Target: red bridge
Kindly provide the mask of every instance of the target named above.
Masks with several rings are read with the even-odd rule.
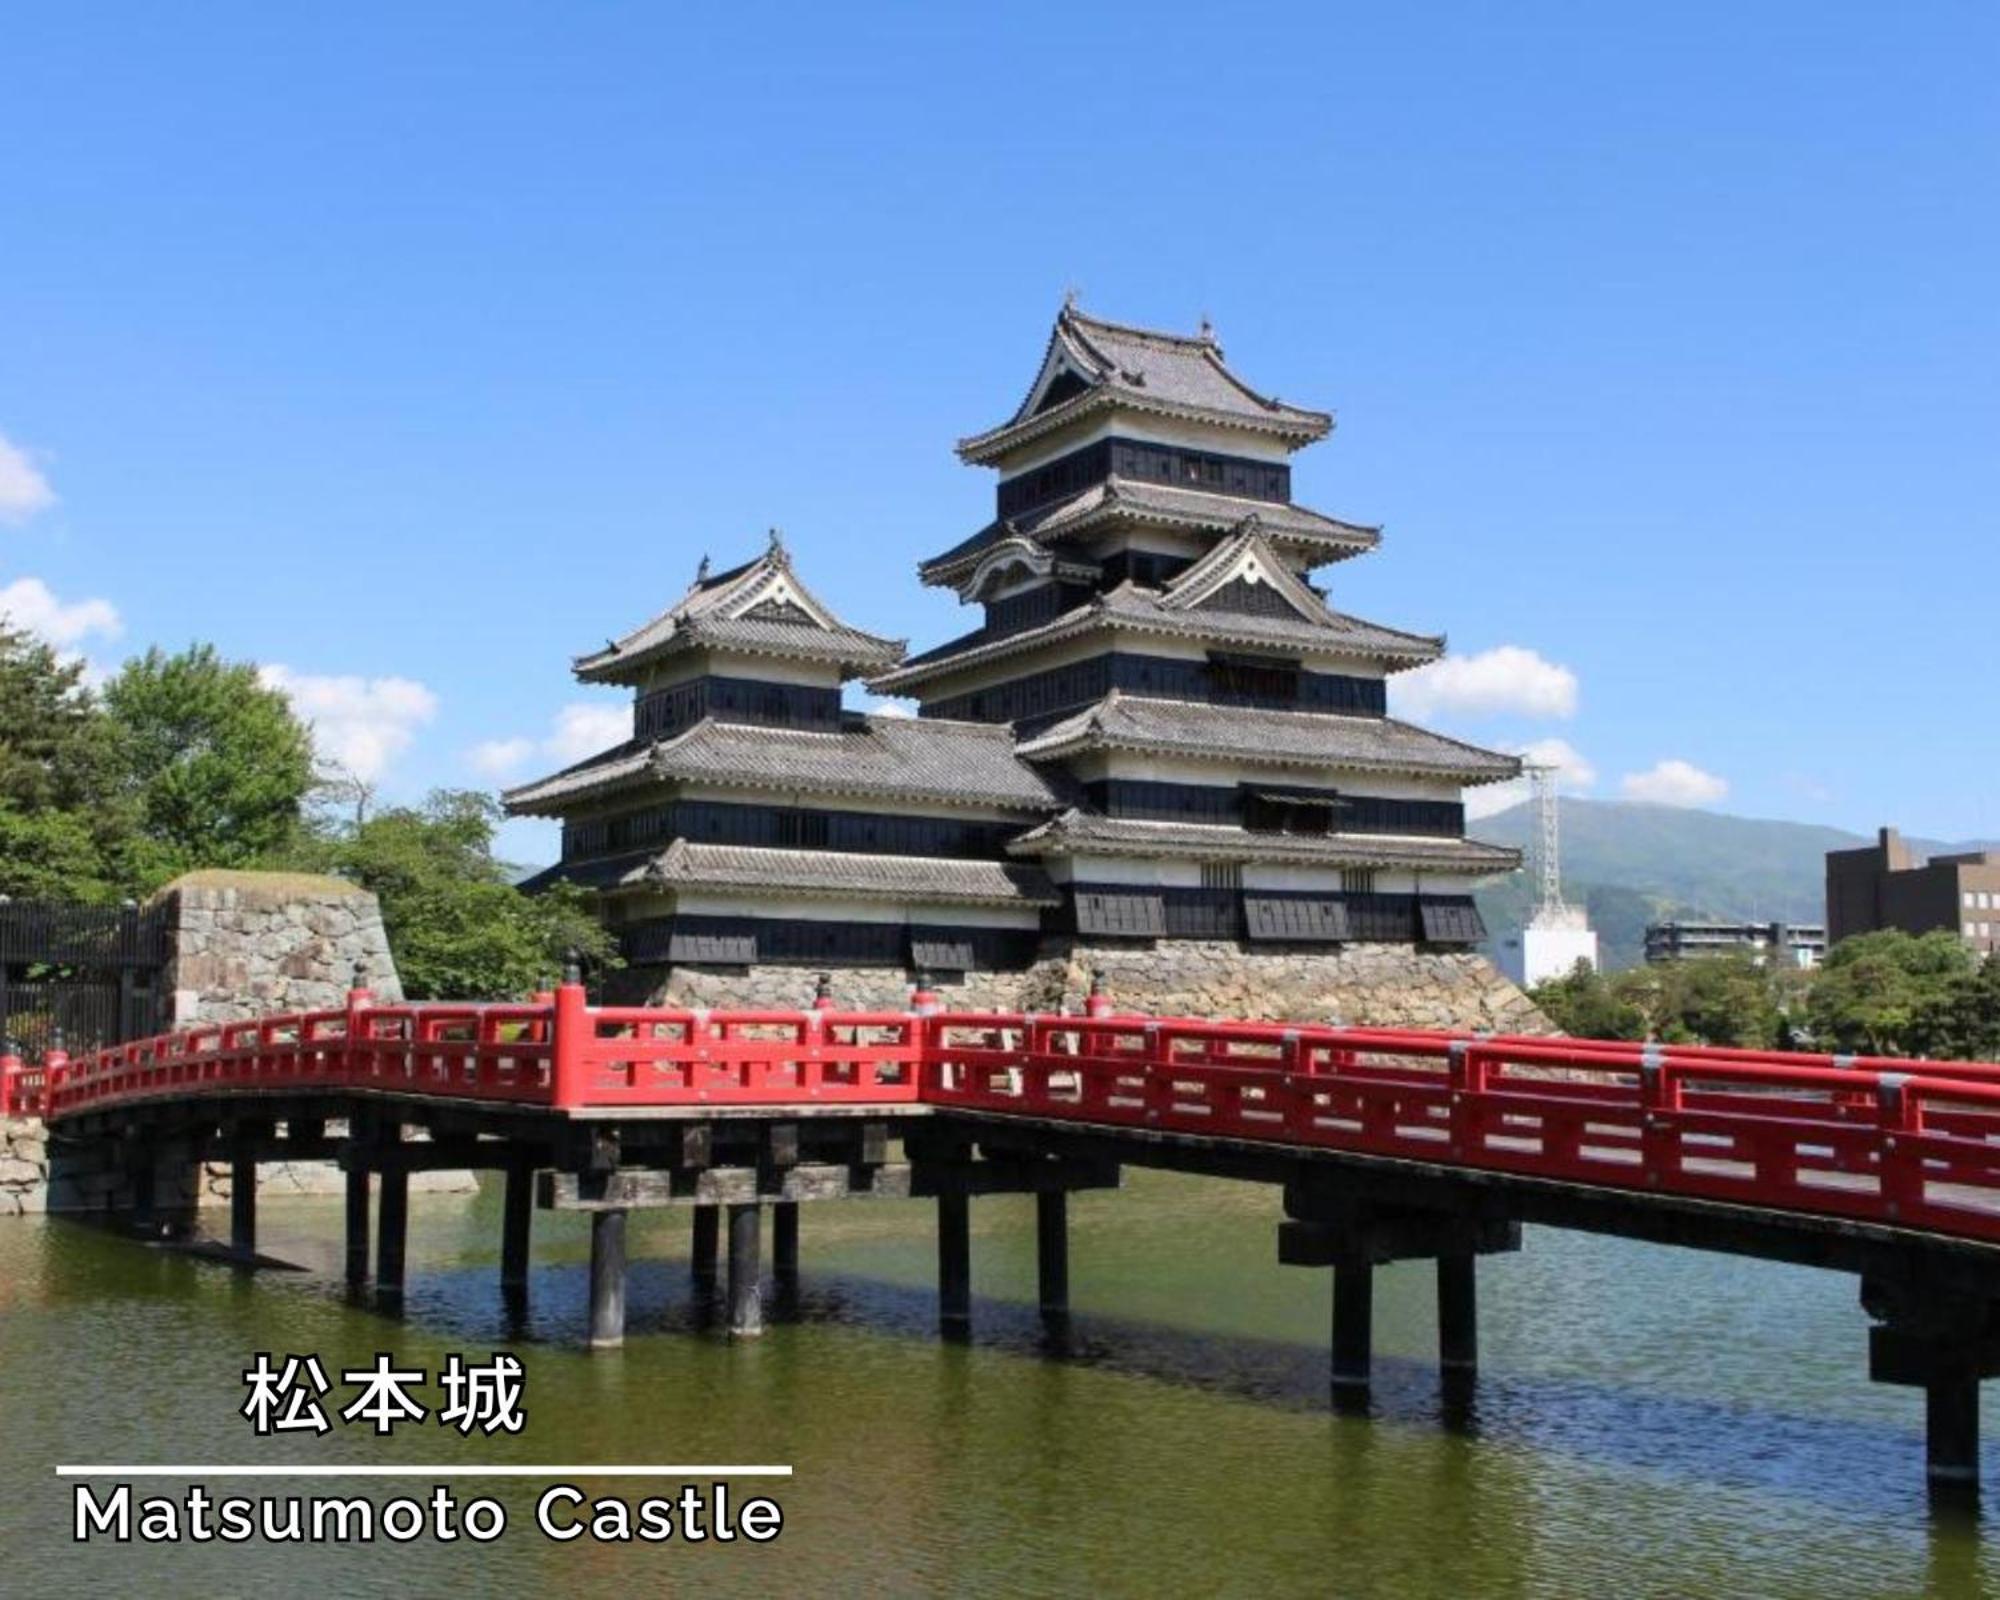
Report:
[[[368,1281],[370,1174],[380,1178],[373,1288],[384,1305],[401,1303],[408,1172],[426,1168],[495,1168],[507,1174],[502,1287],[525,1293],[532,1204],[592,1212],[591,1342],[623,1338],[626,1212],[660,1204],[692,1210],[695,1272],[713,1281],[726,1212],[731,1329],[757,1331],[763,1206],[773,1206],[777,1279],[796,1276],[799,1202],[868,1196],[936,1198],[942,1323],[950,1335],[970,1328],[969,1202],[974,1193],[1035,1192],[1043,1315],[1067,1319],[1067,1192],[1116,1184],[1120,1165],[1140,1164],[1282,1184],[1279,1261],[1334,1269],[1332,1380],[1337,1398],[1366,1394],[1373,1266],[1407,1258],[1437,1262],[1442,1365],[1460,1383],[1476,1364],[1476,1256],[1518,1247],[1524,1221],[1856,1271],[1871,1317],[1871,1376],[1926,1389],[1928,1463],[1934,1484],[1976,1485],[1978,1382],[2000,1368],[2000,1066],[1624,1043],[1126,1016],[1096,998],[1084,1017],[950,1013],[919,992],[908,1011],[711,1011],[593,1006],[572,982],[528,1005],[379,1005],[358,989],[345,1008],[208,1027],[33,1065],[0,1057],[0,1109],[50,1123],[53,1210],[121,1214],[153,1233],[188,1231],[198,1162],[233,1162],[232,1252],[254,1262],[257,1163],[334,1157],[348,1172],[348,1279]]]

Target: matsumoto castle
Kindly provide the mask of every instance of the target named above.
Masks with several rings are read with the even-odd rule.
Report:
[[[918,566],[919,577],[982,609],[977,627],[920,653],[854,626],[821,603],[778,539],[747,563],[709,572],[654,618],[573,663],[578,680],[633,690],[632,738],[586,761],[506,794],[510,812],[562,819],[562,860],[534,883],[566,879],[594,891],[641,988],[702,998],[802,1002],[812,967],[880,997],[921,971],[976,998],[1057,1004],[1091,966],[1187,1009],[1282,977],[1303,1008],[1401,1014],[1368,1001],[1370,990],[1433,986],[1435,1020],[1497,1019],[1512,992],[1465,948],[1484,936],[1471,885],[1518,865],[1518,853],[1465,838],[1463,789],[1516,776],[1520,763],[1387,716],[1386,677],[1439,658],[1445,641],[1356,618],[1330,605],[1313,573],[1376,548],[1380,532],[1293,503],[1289,456],[1331,432],[1332,417],[1257,391],[1231,370],[1212,331],[1174,335],[1100,321],[1069,305],[1059,313],[1028,395],[1006,421],[958,442],[960,459],[998,474],[991,522]],[[917,717],[843,711],[842,687],[850,680],[918,703]],[[1056,975],[1035,994],[1017,992],[1034,972]]]

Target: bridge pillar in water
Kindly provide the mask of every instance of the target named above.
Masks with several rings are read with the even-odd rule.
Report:
[[[718,1272],[721,1208],[713,1203],[692,1207],[691,1274],[698,1290],[711,1294],[716,1284]]]
[[[369,1242],[371,1173],[364,1162],[350,1158],[344,1173],[345,1189],[345,1282],[350,1289],[358,1289],[366,1283],[369,1270]]]
[[[526,1297],[530,1261],[534,1191],[534,1169],[523,1160],[515,1160],[505,1170],[501,1275],[502,1296],[511,1301],[520,1301]]]
[[[1373,1295],[1373,1264],[1359,1256],[1334,1262],[1333,1274],[1332,1335],[1329,1381],[1337,1399],[1343,1400],[1365,1395],[1371,1383]]]
[[[1477,1364],[1476,1264],[1478,1255],[1519,1249],[1520,1225],[1503,1217],[1475,1212],[1385,1205],[1370,1200],[1349,1180],[1315,1175],[1288,1182],[1285,1203],[1291,1219],[1280,1225],[1279,1258],[1282,1264],[1333,1267],[1332,1344],[1329,1381],[1337,1403],[1353,1403],[1366,1394],[1370,1382],[1374,1267],[1399,1261],[1427,1260],[1435,1263],[1441,1373],[1450,1397],[1460,1397]]]
[[[797,1201],[776,1201],[772,1207],[773,1235],[773,1271],[780,1283],[788,1287],[795,1285],[799,1269],[799,1243],[800,1207]]]
[[[592,1348],[613,1348],[623,1344],[625,1325],[627,1261],[626,1250],[626,1210],[606,1209],[591,1212],[590,1294],[588,1342]]]
[[[732,1337],[754,1337],[763,1331],[761,1236],[762,1208],[758,1203],[733,1204],[728,1207],[728,1327]]]
[[[1979,1400],[1981,1379],[2000,1374],[2000,1302],[1978,1294],[1940,1291],[1929,1286],[1863,1278],[1861,1302],[1877,1324],[1870,1331],[1870,1377],[1876,1381],[1924,1389],[1926,1474],[1933,1496],[1942,1501],[1976,1504],[1979,1486]]]
[[[407,1232],[409,1175],[406,1168],[392,1161],[380,1171],[377,1207],[377,1233],[375,1293],[378,1304],[387,1309],[400,1309],[404,1297]]]
[[[1067,1192],[1060,1189],[1038,1191],[1036,1198],[1038,1295],[1040,1312],[1044,1322],[1053,1326],[1067,1323],[1069,1316],[1069,1244],[1067,1218]]]
[[[940,1329],[944,1337],[951,1340],[969,1340],[971,1327],[970,1197],[964,1184],[949,1176],[937,1194],[937,1231]]]
[[[1472,1374],[1478,1365],[1477,1306],[1477,1256],[1468,1251],[1441,1253],[1436,1260],[1440,1367],[1446,1376]]]
[[[248,1135],[240,1130],[235,1136],[231,1159],[231,1252],[241,1260],[254,1260],[256,1248],[257,1160]]]

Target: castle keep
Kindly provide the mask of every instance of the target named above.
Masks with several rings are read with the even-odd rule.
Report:
[[[917,656],[834,615],[803,581],[779,539],[750,563],[698,577],[685,595],[649,622],[573,663],[577,678],[633,690],[633,736],[618,747],[506,795],[510,811],[563,820],[562,860],[545,874],[595,890],[642,988],[703,1000],[802,999],[801,967],[841,969],[852,986],[897,995],[916,971],[965,984],[968,1002],[1060,1003],[1092,964],[1179,1010],[1241,993],[1293,1014],[1499,1022],[1527,1009],[1467,948],[1485,934],[1469,893],[1476,879],[1516,867],[1517,853],[1466,838],[1462,790],[1517,775],[1518,762],[1388,717],[1386,677],[1441,656],[1444,640],[1368,622],[1332,607],[1313,573],[1376,548],[1380,532],[1293,503],[1289,456],[1331,432],[1332,418],[1255,391],[1232,371],[1209,328],[1189,337],[1119,326],[1064,307],[1024,400],[1005,422],[958,444],[962,460],[998,472],[994,519],[918,570],[981,612],[978,627]],[[842,687],[848,680],[919,703],[917,717],[843,711]],[[1375,990],[1404,994],[1388,1011],[1365,998]]]

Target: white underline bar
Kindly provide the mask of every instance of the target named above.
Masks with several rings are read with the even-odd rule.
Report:
[[[153,1478],[180,1478],[264,1476],[281,1478],[400,1477],[511,1477],[534,1478],[599,1477],[791,1477],[794,1469],[788,1465],[756,1464],[665,1464],[469,1465],[445,1463],[425,1465],[314,1466],[291,1464],[225,1465],[58,1465],[54,1471],[59,1478],[104,1477]]]

